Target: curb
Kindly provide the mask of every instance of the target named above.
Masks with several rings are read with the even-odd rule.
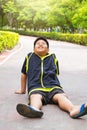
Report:
[[[9,56],[11,56],[15,53],[19,51],[21,48],[22,50],[22,46],[24,46],[20,43],[18,44],[11,50],[6,50],[0,54],[0,65],[1,65],[11,57]]]

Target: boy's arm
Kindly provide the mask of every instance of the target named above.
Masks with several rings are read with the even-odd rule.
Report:
[[[24,62],[22,66],[21,73],[21,89],[20,90],[15,92],[17,94],[25,94],[26,93],[26,89],[27,75],[27,70],[26,72],[27,66],[26,68],[27,61],[28,59],[26,58],[30,56],[28,54],[25,58]],[[30,54],[30,53],[29,52],[29,54]]]
[[[26,85],[27,79],[27,75],[22,73],[21,76],[21,89],[20,90],[15,92],[15,94],[25,94],[26,92]]]

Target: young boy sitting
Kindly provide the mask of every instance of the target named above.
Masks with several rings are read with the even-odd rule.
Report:
[[[55,55],[56,54],[50,54],[49,51],[49,45],[48,41],[44,38],[42,37],[40,37],[36,39],[34,43],[34,52],[28,54],[25,59],[21,72],[22,72],[21,77],[21,88],[20,90],[15,92],[17,94],[25,94],[26,92],[26,84],[28,84],[29,103],[29,105],[21,104],[17,104],[16,108],[18,113],[23,116],[26,117],[34,118],[37,117],[42,117],[43,113],[41,110],[42,106],[50,103],[52,104],[56,104],[63,110],[69,113],[70,117],[74,118],[74,119],[78,118],[87,114],[87,103],[85,103],[80,106],[76,106],[72,104],[72,103],[67,97],[65,93],[62,88],[58,79],[59,70],[58,65],[58,61]]]

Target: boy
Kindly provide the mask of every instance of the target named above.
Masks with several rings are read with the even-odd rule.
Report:
[[[25,59],[24,63],[22,67],[21,82],[21,90],[14,92],[17,94],[25,94],[26,92],[26,83],[28,83],[29,102],[29,105],[21,104],[17,104],[17,106],[16,108],[18,113],[23,116],[26,117],[34,118],[37,117],[42,117],[43,113],[41,110],[43,104],[47,105],[45,104],[52,103],[57,104],[61,109],[69,113],[70,117],[74,118],[75,119],[87,114],[87,103],[83,104],[80,106],[76,106],[72,104],[70,100],[66,97],[66,95],[63,90],[58,79],[59,70],[58,66],[58,62],[56,58],[55,54],[49,54],[49,45],[48,41],[44,38],[42,37],[40,37],[36,39],[34,43],[34,52],[28,54]]]

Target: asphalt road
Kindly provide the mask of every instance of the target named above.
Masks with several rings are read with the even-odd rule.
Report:
[[[13,50],[10,54],[5,60],[4,62],[0,63],[0,130],[87,130],[87,116],[85,116],[80,119],[71,119],[68,114],[63,111],[60,110],[57,106],[51,105],[47,105],[43,107],[44,116],[40,119],[33,119],[25,118],[19,115],[16,111],[16,104],[20,103],[24,103],[27,104],[28,102],[27,94],[21,95],[14,94],[14,92],[20,88],[20,81],[21,67],[25,57],[27,53],[33,50],[33,43],[36,38],[35,37],[21,36],[20,37],[20,42],[19,40],[20,47],[17,48]],[[59,77],[62,86],[72,102],[75,104],[81,104],[87,101],[87,47],[77,45],[69,43],[63,42],[58,41],[48,40],[50,44],[50,52],[55,52],[56,55],[59,61],[60,74]]]

